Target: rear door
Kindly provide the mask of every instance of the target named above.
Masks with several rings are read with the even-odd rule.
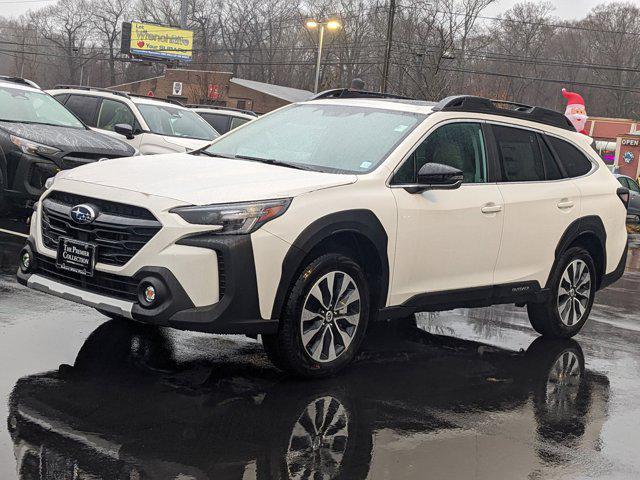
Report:
[[[562,236],[570,224],[580,216],[580,192],[572,180],[566,177],[545,136],[538,132],[521,127],[492,124],[494,151],[501,169],[501,179],[498,185],[504,201],[504,225],[501,248],[495,270],[495,284],[504,284],[537,281],[544,286],[555,258],[555,250]]]

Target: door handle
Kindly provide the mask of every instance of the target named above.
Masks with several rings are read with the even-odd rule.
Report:
[[[501,205],[489,204],[487,204],[481,208],[481,212],[485,214],[488,214],[497,213],[503,210]]]
[[[570,200],[566,199],[564,199],[557,203],[557,207],[560,209],[569,209],[573,207],[574,206],[574,202]]]

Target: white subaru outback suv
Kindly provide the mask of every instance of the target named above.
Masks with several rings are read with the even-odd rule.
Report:
[[[234,130],[199,152],[100,162],[60,173],[36,207],[27,244],[21,253],[18,279],[29,287],[94,307],[107,315],[181,329],[215,333],[259,334],[273,363],[301,377],[331,375],[354,359],[371,320],[410,316],[415,312],[508,303],[526,306],[534,329],[549,337],[569,337],[578,333],[588,318],[596,291],[616,281],[624,271],[627,248],[625,222],[628,193],[607,169],[584,135],[576,133],[562,114],[537,107],[500,103],[472,96],[449,97],[436,104],[364,92],[336,90],[278,110]]]
[[[111,135],[130,144],[144,155],[189,151],[205,147],[220,134],[199,115],[175,101],[100,88],[80,86],[62,86],[46,91],[82,120],[85,124],[102,133]]]

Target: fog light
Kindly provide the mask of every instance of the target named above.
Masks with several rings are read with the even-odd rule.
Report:
[[[21,260],[22,266],[24,270],[28,270],[30,267],[31,261],[31,257],[29,253],[30,252],[24,252],[22,255]]]
[[[162,304],[170,300],[170,295],[168,290],[163,281],[153,276],[149,276],[142,279],[138,285],[137,291],[138,301],[143,308],[153,309],[157,308]]]
[[[156,297],[156,292],[155,288],[151,285],[147,285],[144,290],[144,298],[147,303],[151,304],[155,301]]]
[[[27,273],[33,270],[34,264],[34,260],[32,251],[29,247],[25,247],[20,253],[19,260],[19,268],[23,273]]]

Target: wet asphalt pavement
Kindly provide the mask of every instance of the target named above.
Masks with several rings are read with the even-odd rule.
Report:
[[[270,365],[258,341],[239,336],[213,336],[111,321],[89,308],[25,289],[14,281],[15,259],[24,239],[0,233],[0,411],[7,420],[0,435],[0,479],[255,479],[525,479],[640,478],[640,249],[631,250],[625,278],[599,294],[589,322],[574,341],[544,341],[529,327],[525,309],[508,306],[425,314],[413,320],[374,324],[355,364],[338,377],[321,381],[293,381]]]

